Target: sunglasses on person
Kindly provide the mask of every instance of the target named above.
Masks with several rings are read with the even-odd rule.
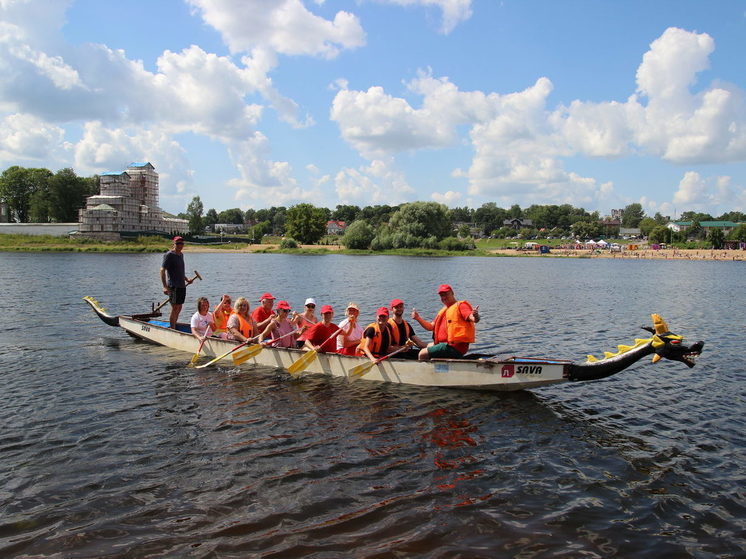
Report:
[[[305,306],[312,309],[316,307],[316,305],[314,304],[309,304],[305,305]]]

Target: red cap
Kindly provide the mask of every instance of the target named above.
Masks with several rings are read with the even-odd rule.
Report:
[[[445,292],[453,291],[450,285],[446,284],[441,284],[438,288],[438,294],[447,293]]]
[[[321,309],[321,314],[329,313],[333,313],[333,309],[331,305],[323,305]]]
[[[399,305],[403,305],[404,303],[404,301],[400,299],[393,299],[390,304],[391,308],[393,308]]]
[[[384,315],[388,317],[389,316],[389,312],[387,307],[383,306],[377,310],[377,312],[376,316],[379,317],[383,315]]]
[[[278,309],[291,310],[291,307],[287,301],[282,300],[277,303],[276,308]]]
[[[260,301],[260,302],[265,299],[269,299],[273,300],[276,298],[270,293],[265,293],[261,296]]]
[[[174,242],[184,242],[184,241],[183,237],[179,236],[175,236],[173,239]]]

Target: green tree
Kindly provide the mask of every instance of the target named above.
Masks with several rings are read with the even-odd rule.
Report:
[[[342,245],[349,249],[357,249],[364,250],[369,248],[375,236],[375,230],[364,220],[355,220],[346,229],[344,235],[341,240]]]
[[[206,227],[212,227],[219,222],[218,214],[215,209],[211,208],[206,213],[203,219],[203,225]]]
[[[0,196],[8,205],[9,212],[18,222],[25,223],[29,221],[32,198],[35,192],[46,189],[52,173],[46,169],[36,169],[13,166],[5,170],[0,177]],[[42,210],[41,213],[48,213],[48,207],[46,212]]]
[[[571,230],[575,236],[581,239],[590,239],[601,236],[601,227],[597,221],[579,221],[571,225]]]
[[[469,226],[470,225],[464,224],[459,227],[458,234],[458,236],[465,239],[467,238],[471,238],[471,230]]]
[[[474,211],[473,218],[477,226],[481,228],[482,232],[486,235],[491,235],[494,230],[502,228],[504,220],[508,218],[506,210],[497,207],[494,202],[489,202],[484,204],[479,208]]]
[[[467,207],[460,208],[456,207],[448,210],[449,218],[452,223],[462,222],[471,223],[474,219],[474,211]]]
[[[700,224],[698,220],[695,220],[690,227],[686,228],[686,234],[687,238],[696,239],[704,239],[706,233]]]
[[[732,240],[737,240],[742,242],[746,242],[746,223],[742,223],[737,227],[735,228],[729,233],[728,238]]]
[[[332,212],[331,217],[332,220],[343,221],[348,224],[350,224],[356,220],[358,215],[361,211],[360,207],[353,205],[337,205],[335,210]]]
[[[238,208],[234,208],[222,211],[218,215],[218,223],[227,224],[244,224],[244,213]]]
[[[63,168],[49,178],[49,192],[51,204],[50,217],[56,222],[73,222],[78,220],[78,210],[85,206],[86,197],[92,194],[90,181],[78,176],[71,168]]]
[[[648,238],[650,242],[655,243],[668,243],[672,242],[672,230],[667,227],[662,225],[658,225],[649,232]]]
[[[439,240],[451,235],[451,224],[447,214],[448,210],[445,205],[434,202],[414,202],[408,204],[404,204],[393,214],[389,223],[394,233],[400,233],[421,239],[432,237]]]
[[[188,222],[189,233],[192,235],[198,235],[204,232],[204,227],[202,218],[204,207],[199,196],[195,196],[188,205],[186,211]]]
[[[663,225],[659,223],[653,218],[646,217],[640,221],[639,226],[638,226],[642,235],[646,237],[649,236],[651,231],[657,227]]]
[[[737,223],[746,222],[746,214],[736,211],[732,211],[723,214],[716,219],[722,221],[731,221]]]
[[[633,203],[626,206],[622,211],[622,227],[629,228],[637,228],[642,220],[646,216],[641,204],[637,203]]]
[[[323,208],[318,208],[308,203],[301,203],[289,208],[287,212],[287,217],[285,227],[286,234],[304,244],[312,244],[318,242],[326,232],[326,213]]]
[[[714,228],[709,232],[708,239],[712,245],[712,249],[719,249],[723,248],[725,237],[722,229],[718,228]]]
[[[679,221],[691,221],[695,222],[708,221],[712,221],[713,217],[709,214],[696,212],[692,211],[685,211],[680,217]]]
[[[279,207],[274,214],[272,222],[272,230],[273,234],[279,236],[284,235],[287,218],[287,211],[285,207]]]

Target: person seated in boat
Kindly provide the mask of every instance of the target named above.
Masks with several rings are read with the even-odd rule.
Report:
[[[252,317],[259,331],[263,331],[270,322],[276,315],[273,309],[275,298],[271,293],[264,293],[260,299],[260,306],[255,309],[252,313]]]
[[[228,333],[227,339],[236,340],[242,342],[257,340],[259,337],[256,326],[249,312],[250,308],[248,300],[242,296],[235,300],[234,311],[231,315],[227,323]]]
[[[277,316],[270,320],[260,337],[263,340],[270,340],[267,345],[274,347],[296,348],[296,336],[292,334],[296,330],[295,326],[289,317],[291,307],[287,301],[282,300],[277,303]]]
[[[419,350],[427,347],[427,343],[416,335],[412,327],[407,321],[403,319],[405,304],[403,300],[396,298],[391,301],[390,306],[393,315],[389,319],[392,337],[390,351],[394,351],[398,350],[406,344],[407,340],[417,348],[410,351],[404,351],[396,356],[403,358],[417,359]]]
[[[479,306],[474,307],[466,300],[458,301],[450,285],[444,283],[438,287],[438,293],[444,306],[440,310],[432,322],[425,321],[414,308],[412,312],[412,318],[418,321],[423,328],[433,332],[433,342],[419,352],[418,360],[428,360],[434,358],[448,358],[461,359],[467,352],[470,344],[475,341],[475,324],[480,321]]]
[[[392,337],[391,327],[389,323],[389,312],[387,307],[381,307],[377,310],[376,317],[376,321],[367,326],[358,347],[358,355],[365,355],[372,361],[384,356],[391,352],[390,348]]]
[[[335,334],[340,333],[340,328],[332,322],[334,312],[331,305],[324,305],[321,309],[321,320],[309,328],[304,334],[304,351],[314,350],[320,353],[336,353],[337,345]],[[351,325],[347,326],[351,331]]]
[[[363,328],[358,324],[359,308],[355,302],[351,302],[347,304],[346,313],[346,318],[341,321],[338,326],[342,332],[337,338],[337,352],[344,355],[357,355],[357,349],[363,334]],[[348,325],[352,325],[352,329],[348,330]],[[347,334],[344,333],[347,330]]]
[[[316,303],[314,298],[306,298],[304,305],[304,310],[302,314],[297,314],[293,320],[297,328],[302,329],[302,331],[297,340],[297,347],[301,348],[304,347],[305,341],[305,330],[311,327],[319,321],[318,317],[316,317],[315,312]]]
[[[214,325],[213,334],[223,337],[227,332],[227,326],[228,320],[233,311],[231,297],[225,293],[218,304],[213,311]]]
[[[193,315],[190,322],[192,334],[201,342],[215,331],[215,325],[213,315],[209,310],[209,300],[205,297],[199,297],[197,301],[197,311]]]

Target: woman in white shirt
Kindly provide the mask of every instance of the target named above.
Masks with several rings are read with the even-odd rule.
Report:
[[[208,334],[214,331],[215,327],[213,315],[209,310],[209,300],[205,297],[200,297],[197,301],[197,307],[198,309],[191,318],[190,324],[192,333],[201,343],[208,335]]]

